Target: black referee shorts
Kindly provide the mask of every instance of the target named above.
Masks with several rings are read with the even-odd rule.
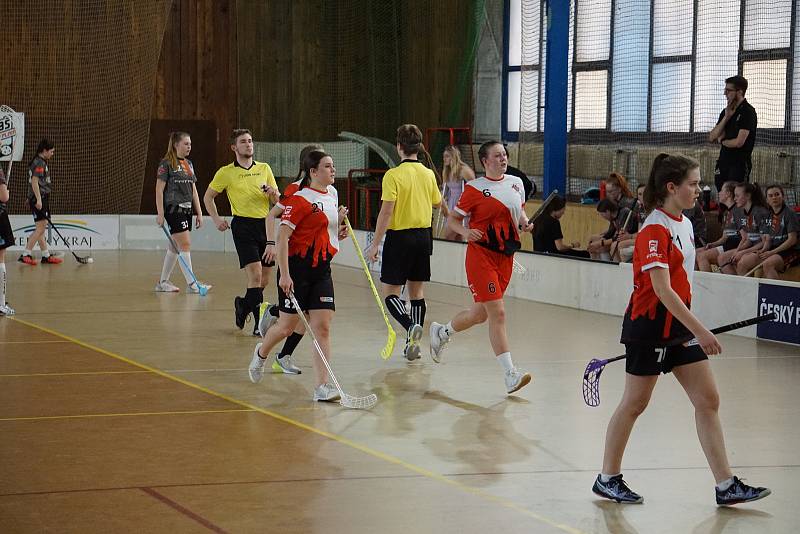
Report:
[[[7,249],[15,244],[14,237],[8,214],[5,208],[0,207],[0,250]]]
[[[430,257],[433,252],[433,242],[431,228],[415,228],[402,230],[388,230],[384,242],[382,255],[381,282],[390,285],[402,285],[409,281],[430,281],[431,274],[430,263]]]
[[[234,216],[231,225],[232,236],[239,260],[240,269],[251,263],[260,262],[262,266],[274,266],[275,262],[265,263],[263,259],[267,238],[266,234],[265,219],[251,218],[246,217]]]
[[[638,376],[654,376],[671,372],[675,367],[709,359],[698,344],[686,346],[680,345],[665,347],[659,347],[637,344],[626,344],[626,372]]]

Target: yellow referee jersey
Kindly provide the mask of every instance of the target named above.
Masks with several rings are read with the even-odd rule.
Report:
[[[254,162],[250,168],[244,168],[235,161],[230,164],[220,168],[216,173],[209,187],[218,193],[227,192],[228,199],[231,206],[233,215],[251,218],[266,218],[270,208],[268,197],[263,193],[262,186],[267,185],[277,189],[277,184],[270,166],[266,163]]]
[[[400,165],[387,171],[383,178],[381,200],[396,202],[388,230],[401,230],[413,228],[431,228],[432,214],[432,206],[440,203],[442,199],[433,171],[424,166],[421,162],[414,160],[404,160]]]

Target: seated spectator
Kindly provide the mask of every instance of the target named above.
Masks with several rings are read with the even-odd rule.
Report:
[[[692,209],[683,210],[683,215],[687,217],[692,223],[694,234],[694,240],[695,248],[699,248],[704,247],[707,242],[707,226],[704,212],[699,198],[695,201],[695,205]]]
[[[648,213],[644,208],[643,195],[646,184],[642,183],[637,186],[637,199],[632,209],[634,210],[633,218],[636,222],[636,232],[630,233],[624,230],[619,233],[616,250],[616,254],[612,254],[612,259],[622,262],[630,262],[632,259],[635,241],[639,229],[644,222]]]
[[[800,221],[792,209],[787,206],[784,199],[784,189],[778,185],[770,185],[766,190],[767,202],[770,208],[769,213],[762,225],[763,246],[760,252],[749,252],[743,256],[736,266],[737,274],[744,275],[761,263],[764,271],[764,278],[779,279],[779,273],[783,273],[791,266],[800,264],[800,246],[798,246],[798,232],[800,232]]]
[[[563,235],[560,223],[560,219],[564,215],[566,208],[566,203],[563,197],[556,195],[535,223],[533,234],[533,247],[534,251],[578,257],[589,258],[590,254],[584,250],[575,250],[581,245],[577,241],[568,245],[563,242]]]
[[[630,190],[627,181],[624,176],[613,171],[605,181],[606,197],[616,203],[618,206],[631,209],[636,201],[633,194]]]
[[[722,272],[726,274],[736,274],[736,266],[743,256],[750,252],[759,252],[763,246],[761,235],[761,226],[764,220],[769,216],[769,212],[765,205],[763,195],[757,184],[749,183],[740,183],[735,186],[734,197],[736,205],[733,209],[733,218],[741,238],[737,248],[726,251],[719,255],[718,261]]]
[[[712,243],[708,243],[701,249],[697,250],[696,260],[699,271],[711,272],[713,265],[719,265],[718,258],[723,252],[737,248],[741,240],[734,218],[733,208],[735,207],[734,194],[736,183],[732,181],[726,181],[719,193],[718,221],[722,227],[722,234],[720,238]]]
[[[613,201],[607,198],[600,201],[597,206],[597,210],[600,215],[609,222],[609,228],[603,235],[591,235],[587,249],[593,259],[598,259],[611,260],[610,249],[620,231],[624,229],[629,234],[633,233],[638,226],[638,222],[632,217],[628,219],[628,214],[632,212],[627,208],[621,208]]]

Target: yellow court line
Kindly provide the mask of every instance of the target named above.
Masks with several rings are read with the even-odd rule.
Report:
[[[531,511],[515,503],[479,489],[449,478],[445,476],[350,440],[344,437],[316,428],[271,411],[215,391],[122,356],[50,329],[12,316],[11,319],[25,325],[67,340],[78,345],[164,377],[229,402],[263,414],[293,426],[330,439],[387,462],[401,467],[428,478],[433,479],[522,514],[550,526],[571,534],[584,534],[582,531]]]
[[[50,420],[71,419],[117,417],[148,416],[175,415],[196,414],[230,413],[253,412],[256,410],[250,409],[228,409],[226,410],[199,410],[177,411],[147,412],[118,413],[96,414],[85,414],[69,415],[47,416],[17,417],[5,418],[0,418],[0,422],[7,421],[29,421]]]
[[[97,371],[75,372],[47,373],[10,374],[0,374],[0,378],[23,377],[44,377],[63,376],[86,375],[103,375],[126,374],[152,374],[152,372],[147,370],[137,370],[133,371]]]

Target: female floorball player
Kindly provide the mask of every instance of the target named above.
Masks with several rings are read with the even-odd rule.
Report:
[[[192,164],[187,158],[191,150],[191,138],[187,132],[171,132],[169,139],[168,149],[158,168],[155,189],[157,213],[156,224],[161,227],[166,220],[169,231],[180,250],[174,252],[170,245],[167,249],[159,281],[154,288],[158,292],[178,292],[179,288],[170,282],[170,277],[179,256],[183,259],[181,266],[187,285],[187,293],[199,293],[200,289],[191,274],[192,267],[190,251],[190,233],[192,225],[192,212],[196,213],[195,226],[199,229],[203,225],[202,211],[196,186],[196,178]],[[212,285],[202,284],[210,289]]]
[[[7,180],[2,168],[0,166],[0,316],[9,316],[14,315],[15,311],[6,303],[6,290],[7,286],[5,258],[7,248],[14,245],[14,237],[8,214],[7,203],[9,200],[9,191],[7,185]]]
[[[420,358],[420,351],[418,343],[422,336],[426,309],[423,291],[423,283],[430,281],[430,257],[433,251],[432,228],[432,209],[442,204],[441,194],[432,167],[430,156],[425,149],[421,132],[415,124],[404,124],[397,129],[396,148],[402,160],[401,164],[385,173],[382,183],[381,206],[372,243],[365,253],[367,261],[377,261],[381,240],[386,236],[382,254],[381,278],[387,309],[408,334],[403,354],[409,362]],[[411,314],[407,314],[405,306],[399,295],[403,284],[407,286],[411,304]],[[442,205],[443,214],[447,215],[446,206]]]
[[[276,219],[280,220],[285,209],[284,202],[299,190],[307,176],[304,170],[304,160],[313,151],[325,152],[320,144],[312,144],[303,148],[300,153],[299,170],[296,180],[287,185],[279,200],[271,209],[266,220],[267,246],[264,253],[264,259],[268,263],[273,263],[277,260],[275,241],[275,227],[273,223]],[[294,330],[287,338],[281,350],[277,354],[272,366],[273,372],[288,374],[301,374],[301,370],[295,365],[292,359],[293,352],[301,340],[305,332],[305,325],[299,320]],[[265,304],[262,304],[262,311],[260,312],[259,327],[262,337],[265,337],[268,330],[278,320],[278,311],[276,305],[267,310],[263,310]]]
[[[454,333],[465,330],[488,319],[490,343],[498,361],[503,368],[507,392],[511,394],[530,383],[531,375],[516,368],[512,360],[505,324],[505,314],[503,296],[512,275],[514,254],[520,247],[519,229],[529,232],[532,228],[524,211],[525,195],[522,180],[515,176],[506,175],[507,157],[504,145],[496,141],[489,141],[479,148],[479,158],[486,171],[486,176],[468,182],[460,199],[448,219],[448,228],[468,241],[465,264],[468,282],[475,302],[472,307],[459,313],[446,326],[433,321],[430,331],[430,353],[434,362],[440,362],[443,349]],[[469,215],[469,228],[463,228],[463,219]]]
[[[249,369],[250,380],[255,384],[261,381],[267,356],[274,346],[293,332],[299,320],[289,295],[293,293],[303,311],[308,313],[310,326],[326,358],[330,358],[330,325],[335,310],[334,293],[330,262],[338,250],[338,229],[347,209],[338,207],[338,195],[334,187],[335,169],[332,158],[321,151],[311,151],[303,162],[306,176],[295,194],[285,199],[277,248],[277,259],[279,267],[279,283],[278,300],[280,316],[276,324],[267,331],[262,343],[257,343]],[[328,382],[327,370],[315,354],[313,358],[316,375],[316,385],[313,395],[313,401],[334,401],[339,399],[338,390]]]
[[[42,254],[41,263],[58,264],[64,262],[61,258],[51,255],[48,249],[48,245],[44,235],[50,215],[49,196],[52,190],[52,184],[47,162],[53,157],[55,151],[54,144],[45,138],[38,143],[36,155],[31,161],[29,167],[29,185],[27,198],[34,218],[35,228],[29,237],[24,251],[17,261],[30,265],[37,265],[36,261],[32,255],[33,247],[38,243]]]
[[[644,194],[645,209],[652,210],[637,236],[633,260],[634,288],[624,319],[621,340],[626,346],[626,382],[622,399],[608,425],[602,471],[598,476],[592,489],[597,495],[622,503],[643,503],[643,498],[628,487],[621,474],[622,457],[635,421],[645,409],[660,373],[673,372],[694,406],[698,437],[716,482],[716,500],[718,505],[728,505],[760,499],[770,494],[770,489],[746,485],[731,473],[718,414],[719,397],[707,356],[722,353],[718,339],[690,312],[692,278],[695,259],[692,225],[681,211],[692,207],[699,194],[700,175],[698,162],[685,156],[661,154],[655,158]],[[669,340],[686,334],[687,330],[696,336],[697,344],[668,345]]]
[[[770,214],[764,222],[762,229],[764,245],[761,251],[744,255],[737,265],[737,274],[744,275],[761,263],[764,271],[764,277],[770,279],[779,279],[779,273],[784,273],[788,268],[800,263],[800,245],[798,245],[798,235],[800,231],[800,219],[785,202],[784,189],[779,185],[769,185],[765,190],[768,204],[770,208]]]
[[[475,173],[466,163],[461,160],[461,152],[457,146],[451,145],[446,147],[443,153],[442,186],[442,197],[449,211],[452,211],[463,193],[466,183],[475,179]],[[444,239],[449,240],[461,240],[460,235],[446,229]]]

